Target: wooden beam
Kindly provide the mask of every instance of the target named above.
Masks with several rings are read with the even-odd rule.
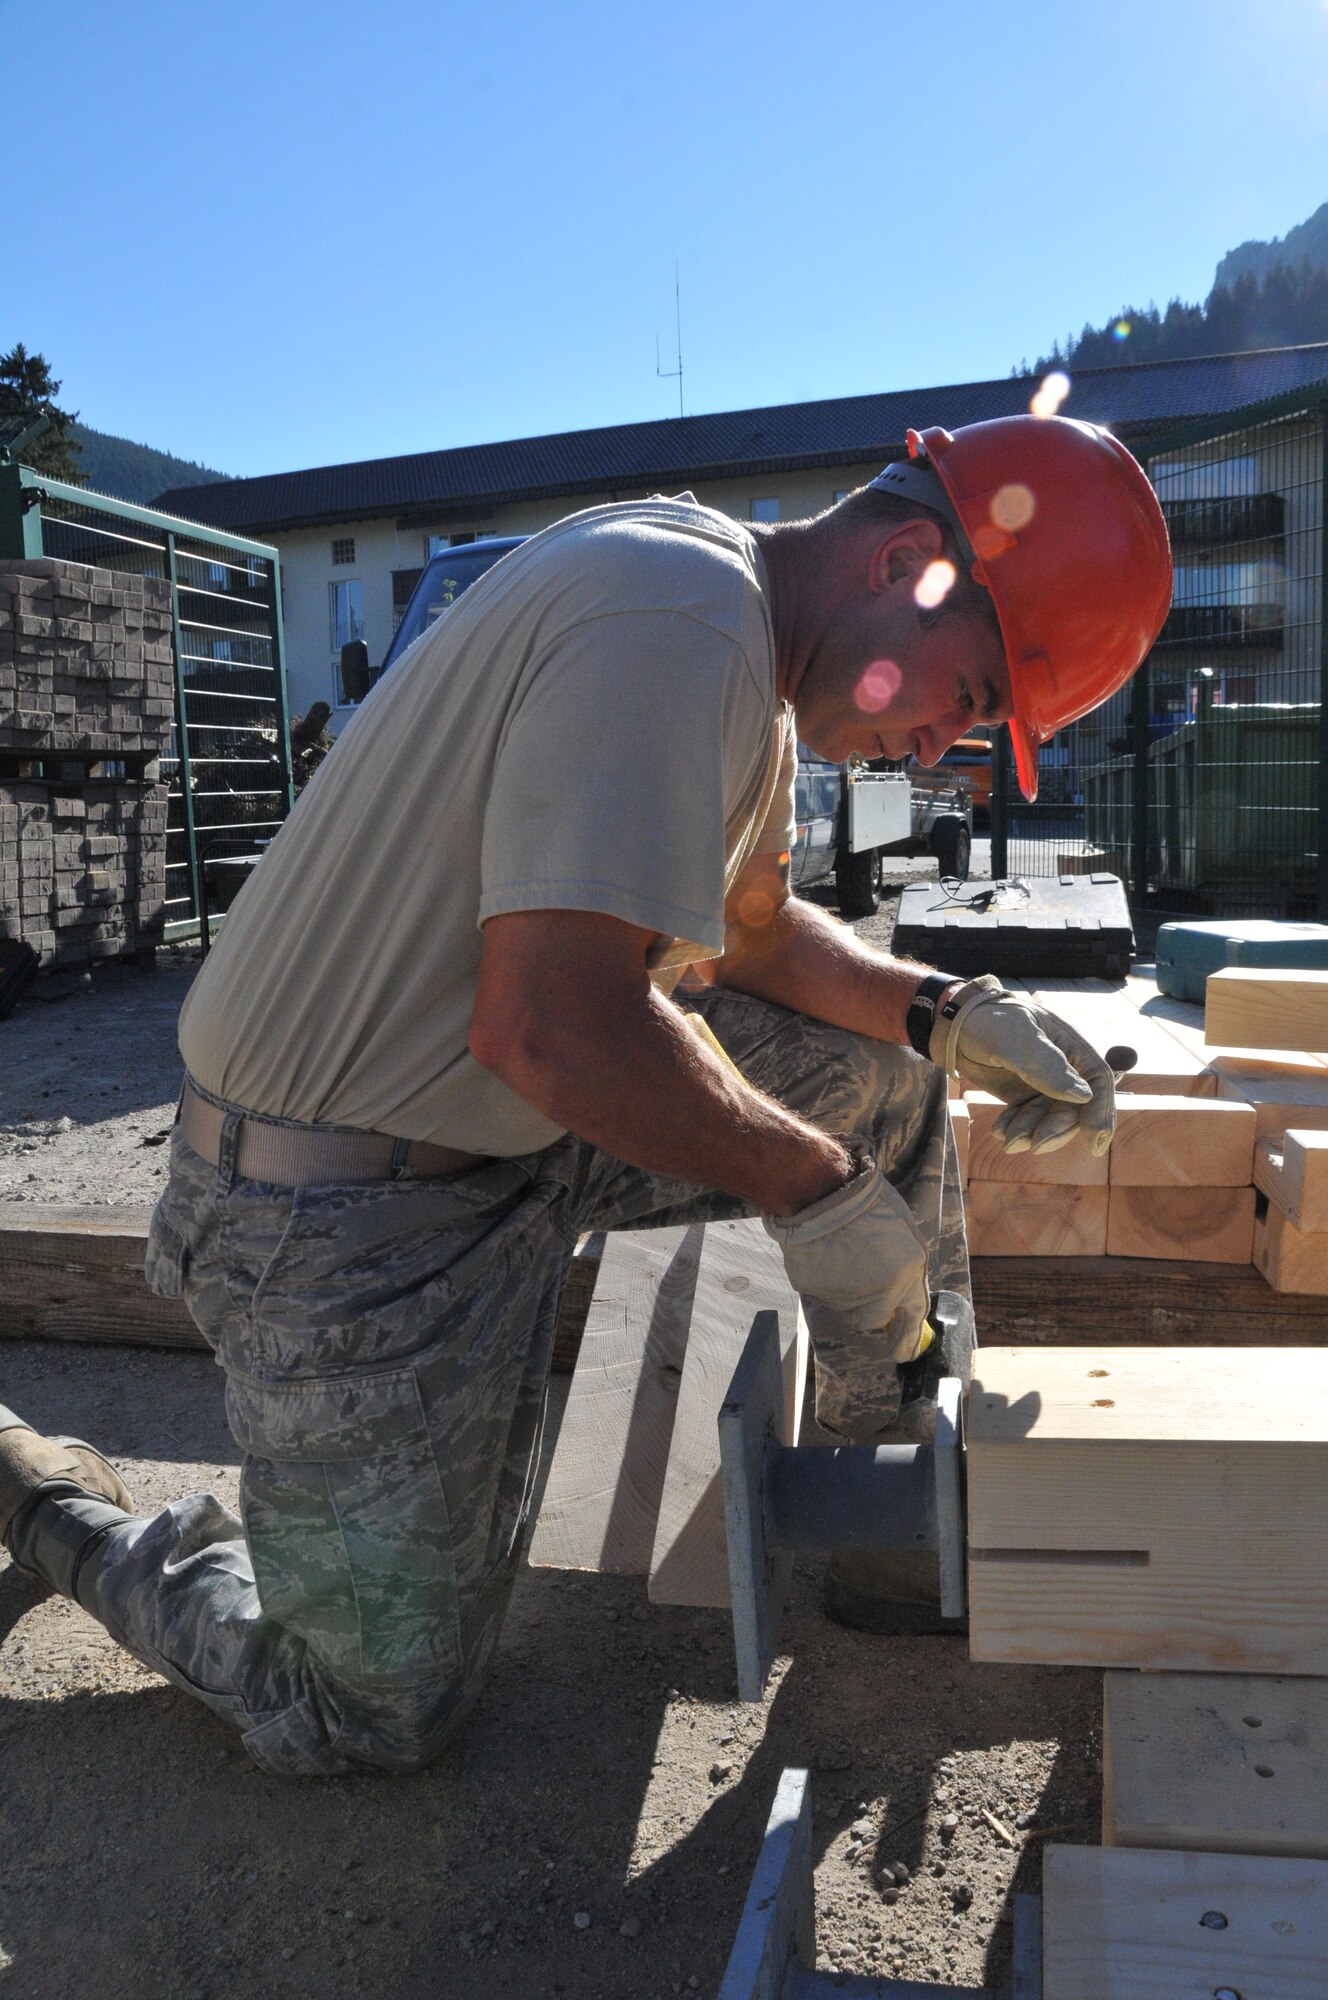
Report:
[[[966,1184],[969,1176],[971,1148],[972,1122],[969,1106],[965,1100],[951,1098],[949,1102],[948,1109],[958,1157],[961,1185]]]
[[[1262,1349],[1044,1348],[980,1347],[968,1407],[968,1504],[971,1652],[979,1660],[1229,1672],[1325,1674],[1328,1665],[1328,1353],[1317,1349],[1281,1350],[1275,1359]]]
[[[1165,1024],[1142,1012],[1142,999],[1157,989],[1131,981],[1112,989],[1099,984],[1038,981],[1035,991],[1036,1000],[1077,1029],[1101,1054],[1116,1043],[1134,1047],[1139,1061],[1122,1081],[1121,1091],[1209,1096],[1214,1089],[1205,1054],[1185,1045]]]
[[[1111,1671],[1104,1676],[1102,1841],[1104,1845],[1328,1858],[1328,1680],[1218,1674],[1147,1674]]]
[[[697,1274],[692,1321],[650,1564],[649,1596],[653,1602],[727,1607],[730,1601],[717,1417],[757,1312],[773,1307],[779,1315],[785,1394],[785,1443],[796,1440],[808,1362],[808,1338],[800,1302],[787,1281],[781,1254],[757,1219],[708,1224]]]
[[[1328,1230],[1310,1231],[1298,1229],[1279,1208],[1270,1205],[1265,1216],[1256,1223],[1252,1260],[1256,1268],[1276,1292],[1328,1296]]]
[[[1236,1187],[1250,1185],[1253,1158],[1255,1115],[1251,1106],[1218,1099],[1175,1095],[1127,1094],[1118,1094],[1116,1131],[1106,1163],[1112,1185],[1147,1187]]]
[[[1253,1187],[1148,1187],[1113,1185],[1110,1189],[1106,1244],[1108,1255],[1248,1264],[1252,1258],[1255,1197]]]
[[[149,1289],[143,1273],[151,1207],[47,1204],[0,1202],[0,1336],[206,1349],[207,1344],[181,1301],[160,1299]]]
[[[1313,1231],[1328,1230],[1328,1131],[1288,1130],[1280,1148],[1268,1140],[1257,1145],[1254,1162],[1254,1185],[1300,1229]]]
[[[1108,1158],[1092,1156],[1083,1138],[1077,1135],[1068,1144],[1048,1153],[1008,1153],[994,1129],[997,1119],[1009,1108],[1000,1098],[984,1093],[969,1093],[966,1099],[971,1122],[969,1154],[969,1175],[974,1181],[1009,1182],[1040,1185],[1105,1186],[1108,1179]]]
[[[1043,1993],[1046,2000],[1210,2000],[1210,1996],[1236,1996],[1236,2000],[1323,2000],[1328,1973],[1328,1862],[1284,1858],[1051,1845],[1046,1849],[1043,1867]]]
[[[1214,1044],[1249,1048],[1300,1049],[1321,1053],[1328,1050],[1328,971],[1231,967],[1210,974],[1206,983],[1206,1039]]]
[[[1328,1130],[1328,1072],[1320,1078],[1280,1076],[1268,1078],[1220,1075],[1216,1080],[1217,1095],[1224,1100],[1250,1103],[1256,1115],[1256,1140],[1280,1141],[1289,1128]]]
[[[529,1558],[533,1566],[645,1574],[648,1569],[691,1320],[692,1302],[704,1231],[697,1227],[613,1233],[607,1237]]]
[[[1252,1266],[1101,1257],[1046,1259],[977,1257],[970,1262],[979,1338],[984,1343],[1211,1345],[1328,1345],[1328,1303],[1313,1297],[1275,1294]]]
[[[992,1257],[1094,1257],[1106,1251],[1109,1188],[1103,1186],[1045,1185],[971,1179],[964,1195],[970,1249],[974,1255]]]

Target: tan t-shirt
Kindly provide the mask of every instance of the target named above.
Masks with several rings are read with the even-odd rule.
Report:
[[[777,699],[769,602],[760,552],[742,526],[686,496],[599,507],[563,521],[507,555],[418,640],[362,705],[234,906],[181,1015],[181,1053],[203,1088],[256,1112],[377,1130],[499,1156],[529,1152],[561,1136],[561,1128],[477,1064],[466,1048],[486,918],[502,913],[555,908],[602,912],[658,934],[651,969],[667,990],[685,964],[723,951],[725,892],[750,855],[792,846],[795,750],[791,711]]]

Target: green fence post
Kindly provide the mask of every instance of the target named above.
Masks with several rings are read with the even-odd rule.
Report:
[[[187,718],[185,677],[179,609],[176,540],[175,534],[168,529],[164,538],[171,602],[177,742],[186,845],[187,872],[192,913],[200,920],[200,945],[205,952],[208,940],[202,937],[202,899],[200,895],[200,880]]]
[[[40,504],[41,490],[32,476],[25,480],[21,464],[0,464],[0,560],[29,560],[41,557],[44,553]]]
[[[1146,894],[1150,876],[1149,857],[1151,761],[1149,757],[1151,668],[1147,658],[1135,674],[1131,686],[1130,736],[1132,759],[1130,850],[1130,880],[1126,887],[1130,900],[1137,902]]]
[[[279,558],[275,553],[267,569],[266,593],[271,619],[276,692],[275,698],[276,724],[285,811],[288,815],[294,805],[294,793],[280,585]]]
[[[1002,724],[994,735],[992,748],[991,835],[991,875],[995,881],[1008,875],[1008,791],[1010,764],[1010,740],[1008,727]]]

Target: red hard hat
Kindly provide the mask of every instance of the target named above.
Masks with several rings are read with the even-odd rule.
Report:
[[[962,427],[952,435],[940,427],[907,434],[912,459],[925,458],[943,485],[973,549],[972,575],[992,596],[1003,637],[1014,704],[1010,727],[1021,789],[1028,800],[1036,798],[1038,747],[1063,726],[1097,707],[1135,672],[1155,642],[1172,600],[1172,562],[1164,516],[1146,474],[1121,442],[1097,426],[1057,416],[1016,415]]]

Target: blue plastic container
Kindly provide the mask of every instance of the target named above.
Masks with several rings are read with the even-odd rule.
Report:
[[[1328,925],[1309,922],[1258,920],[1215,920],[1165,924],[1158,928],[1156,946],[1156,978],[1160,992],[1176,998],[1203,1003],[1208,974],[1230,966],[1314,969],[1328,969]]]

